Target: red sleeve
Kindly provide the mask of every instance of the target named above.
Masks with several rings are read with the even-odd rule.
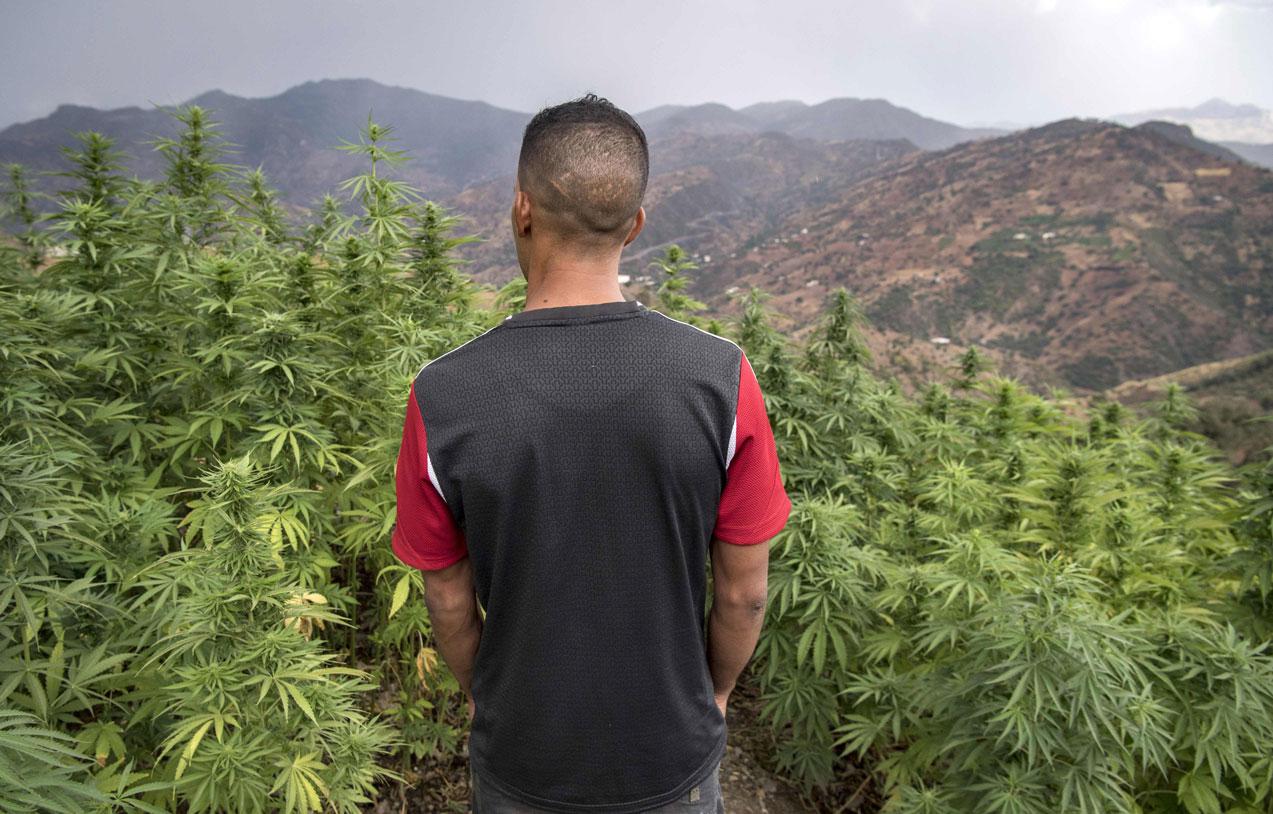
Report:
[[[725,542],[744,545],[766,542],[786,526],[792,505],[783,485],[776,446],[758,382],[748,359],[741,354],[738,396],[732,441],[732,457],[727,456],[726,480],[719,505],[713,536]]]
[[[395,473],[397,506],[397,516],[392,538],[392,548],[397,558],[407,565],[423,570],[436,570],[451,565],[467,555],[466,540],[431,476],[425,427],[415,396],[413,383],[407,404],[402,440],[397,460]]]

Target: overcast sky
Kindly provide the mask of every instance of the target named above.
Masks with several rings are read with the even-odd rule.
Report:
[[[1273,109],[1273,0],[652,0],[620,3],[607,0],[471,0],[345,3],[316,0],[217,0],[213,2],[93,2],[0,0],[0,126],[46,115],[63,101],[102,107],[179,103],[213,87],[244,96],[270,96],[309,79],[362,77],[529,112],[592,89],[634,112],[665,103],[723,102],[736,107],[763,100],[794,99],[815,102],[838,96],[880,98],[959,124],[1002,122],[1032,124],[1072,115],[1100,116],[1166,106],[1192,106],[1214,96]]]

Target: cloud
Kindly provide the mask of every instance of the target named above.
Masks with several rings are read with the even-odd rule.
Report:
[[[1217,6],[1222,6],[1226,5],[1258,10],[1273,10],[1273,0],[1208,0],[1208,5]]]
[[[931,0],[906,0],[904,5],[914,21],[922,25],[926,25],[930,22],[933,11],[933,4]]]

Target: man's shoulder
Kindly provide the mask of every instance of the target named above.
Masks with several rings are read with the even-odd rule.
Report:
[[[656,326],[687,345],[703,352],[714,354],[737,363],[743,351],[739,345],[728,338],[718,335],[692,324],[669,316],[653,309],[648,309],[647,316]]]
[[[434,376],[447,376],[461,370],[480,368],[489,356],[487,352],[491,347],[490,340],[502,332],[498,330],[504,325],[502,321],[450,349],[425,362],[415,376],[415,382],[419,384]]]

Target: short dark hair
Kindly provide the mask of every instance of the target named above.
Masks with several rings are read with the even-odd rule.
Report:
[[[539,111],[525,127],[518,163],[518,185],[553,218],[564,235],[587,243],[607,245],[626,236],[626,228],[642,204],[649,176],[649,155],[646,135],[633,117],[604,98],[589,94]]]

